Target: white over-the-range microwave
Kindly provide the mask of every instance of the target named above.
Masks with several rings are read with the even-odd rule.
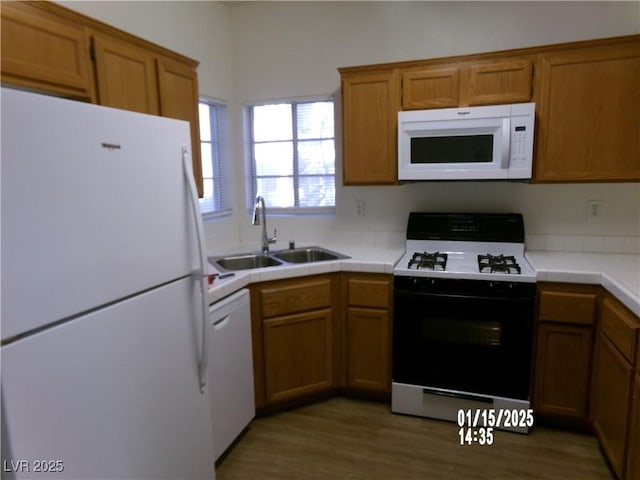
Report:
[[[411,181],[422,180],[517,180],[532,178],[533,141],[535,118],[535,103],[523,103],[518,104],[476,107],[407,111],[398,112],[398,179]]]

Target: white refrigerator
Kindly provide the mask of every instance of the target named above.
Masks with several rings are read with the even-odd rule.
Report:
[[[189,123],[4,88],[0,94],[1,152],[0,162],[1,196],[1,353],[2,478],[117,479],[215,479],[212,428],[207,379],[206,323],[207,306],[202,227],[190,166]]]

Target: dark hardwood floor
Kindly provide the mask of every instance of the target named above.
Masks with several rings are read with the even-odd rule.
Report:
[[[603,479],[609,480],[613,478],[599,449],[596,439],[589,435],[535,427],[529,435],[496,431],[493,446],[460,446],[457,425],[453,423],[393,414],[388,405],[344,398],[335,398],[254,421],[240,440],[219,464],[216,471],[218,480],[247,479],[348,479],[352,480],[427,479],[542,479],[558,480]]]

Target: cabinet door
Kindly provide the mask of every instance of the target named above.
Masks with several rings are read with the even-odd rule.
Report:
[[[160,114],[163,116],[188,121],[190,125],[191,139],[191,152],[193,167],[193,171],[199,195],[203,196],[202,183],[202,173],[198,108],[199,96],[196,68],[170,58],[158,58],[158,80],[160,107]]]
[[[333,388],[332,310],[328,308],[305,313],[269,319],[263,322],[265,378],[266,402],[272,402],[291,399]]]
[[[586,420],[588,413],[588,406],[592,343],[592,332],[590,327],[541,322],[538,327],[535,372],[534,404],[537,413],[558,415]]]
[[[402,110],[454,107],[459,106],[459,70],[458,66],[450,67],[437,66],[403,71],[402,76]]]
[[[628,430],[628,414],[633,372],[631,366],[617,350],[605,335],[600,334],[596,360],[596,368],[594,374],[593,403],[593,423],[596,434],[617,476],[621,478],[624,465],[625,446]]]
[[[344,185],[393,184],[397,182],[397,114],[399,110],[399,76],[395,70],[379,72],[345,73],[342,76],[343,166],[343,181]]]
[[[528,58],[507,58],[507,59],[484,61],[471,61],[449,66],[438,65],[402,71],[402,109],[421,109],[528,102],[531,98],[532,88],[532,60]]]
[[[366,390],[384,393],[390,393],[391,386],[390,379],[390,319],[388,311],[375,309],[349,307],[347,318],[347,335],[348,339],[347,356],[347,380],[348,386]]]
[[[150,114],[159,114],[157,78],[155,58],[152,53],[140,47],[103,34],[94,34],[93,41],[95,56],[97,95],[99,104],[116,108]]]
[[[584,48],[563,52],[542,54],[539,59],[541,69],[536,97],[538,120],[536,129],[537,149],[535,164],[535,180],[543,181],[640,180],[640,111],[637,107],[640,102],[640,42],[636,41],[619,45]]]
[[[15,85],[66,95],[91,99],[93,95],[91,68],[88,40],[84,27],[26,2],[3,2],[1,13],[1,37],[2,51],[1,60],[2,82]]]
[[[632,411],[631,419],[629,426],[630,437],[628,442],[626,480],[640,480],[640,372],[636,377],[633,390]],[[640,368],[640,364],[636,366]]]
[[[469,67],[462,84],[464,105],[484,105],[529,102],[532,94],[532,59],[506,59],[498,61],[472,63]]]

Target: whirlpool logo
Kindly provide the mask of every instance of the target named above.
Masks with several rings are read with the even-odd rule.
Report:
[[[104,148],[112,151],[115,150],[119,150],[121,149],[121,145],[119,144],[108,143],[102,142],[101,145]]]

